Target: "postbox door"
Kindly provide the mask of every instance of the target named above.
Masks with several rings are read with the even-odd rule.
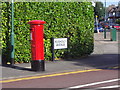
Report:
[[[29,29],[32,30],[30,32],[31,44],[31,48],[32,60],[36,60],[36,50],[35,37],[35,29],[33,28]]]
[[[35,36],[36,42],[36,50],[37,48],[36,52],[36,56],[37,58],[35,59],[40,60],[44,60],[44,49],[43,36],[43,25],[37,25],[39,26],[35,27],[36,29],[35,34],[36,32],[36,38]]]
[[[37,25],[39,26],[34,25],[31,29],[31,44],[32,56],[32,60],[44,60],[44,49],[43,36],[43,25]]]

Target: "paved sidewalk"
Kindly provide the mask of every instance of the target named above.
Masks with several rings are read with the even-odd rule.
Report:
[[[118,65],[118,42],[116,41],[110,41],[109,32],[107,32],[107,39],[104,39],[103,37],[103,33],[95,33],[94,38],[95,38],[94,43],[95,43],[94,47],[94,51],[90,56],[78,59],[65,60],[61,60],[53,62],[47,61],[45,64],[45,71],[43,72],[35,72],[31,71],[31,64],[29,63],[19,64],[15,64],[16,68],[4,67],[1,66],[2,70],[2,79],[7,79],[23,77],[30,76],[39,75],[48,74],[64,72],[72,71],[77,70],[82,70],[93,69],[100,68],[107,69],[106,67],[110,66],[114,66]]]

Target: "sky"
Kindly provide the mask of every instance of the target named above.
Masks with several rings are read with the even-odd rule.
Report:
[[[117,6],[119,1],[120,1],[120,0],[106,0],[106,7],[108,7],[108,6],[113,4]],[[100,1],[104,3],[105,3],[105,0],[98,0]]]

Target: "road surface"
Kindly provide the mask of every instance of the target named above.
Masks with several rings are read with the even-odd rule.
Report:
[[[113,67],[110,69],[95,69],[80,71],[67,72],[52,74],[48,75],[36,76],[21,78],[9,80],[4,80],[2,86],[4,88],[59,88],[63,89],[64,87],[64,89],[81,88],[90,88],[88,89],[97,88],[116,88],[120,87],[118,86],[119,82],[118,84],[119,79],[118,74],[118,67]]]

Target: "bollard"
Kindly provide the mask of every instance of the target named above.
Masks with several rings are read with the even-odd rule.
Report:
[[[44,48],[43,33],[44,25],[42,25],[46,23],[47,22],[40,20],[33,20],[27,23],[30,24],[30,30],[31,44],[31,50],[32,54],[31,52],[32,56],[31,67],[33,71],[45,71],[45,67],[44,56]]]
[[[116,28],[112,28],[111,35],[111,41],[116,41]]]
[[[104,30],[104,39],[106,39],[106,27]]]

